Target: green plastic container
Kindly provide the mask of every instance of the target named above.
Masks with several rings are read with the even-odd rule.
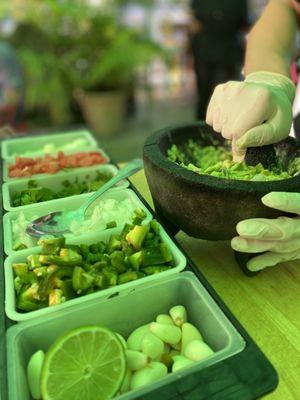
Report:
[[[76,173],[72,170],[59,173],[60,174],[50,175],[46,174],[28,179],[14,179],[7,182],[2,185],[3,206],[6,211],[19,211],[40,204],[44,206],[50,206],[54,200],[24,206],[16,207],[13,206],[12,199],[13,193],[19,190],[27,189],[29,180],[35,180],[37,184],[52,190],[57,191],[63,189],[63,182],[66,180],[73,182],[76,177],[81,181],[86,180],[87,176],[91,179],[95,179],[97,171],[104,173],[109,173],[115,176],[118,170],[114,165],[108,164],[104,165],[97,165],[89,167],[77,169]],[[124,188],[128,187],[129,183],[126,179],[116,184],[115,188]],[[74,196],[70,196],[71,200]]]
[[[1,145],[2,148],[1,153],[2,159],[8,159],[17,156],[29,157],[38,156],[45,154],[44,146],[51,143],[57,148],[53,152],[55,153],[60,150],[62,147],[70,145],[71,143],[80,139],[85,141],[85,145],[75,150],[79,151],[85,151],[97,148],[97,142],[88,130],[79,130],[72,132],[66,132],[56,133],[38,136],[24,137],[4,140]]]
[[[101,291],[70,300],[57,306],[53,306],[31,312],[23,313],[19,312],[16,308],[13,270],[12,263],[26,262],[28,254],[38,254],[40,250],[39,246],[34,248],[23,250],[13,254],[6,259],[4,264],[5,272],[5,310],[8,317],[15,321],[23,321],[32,319],[42,315],[49,315],[54,314],[60,310],[65,310],[76,304],[77,306],[91,299],[97,299],[117,293],[120,289],[133,288],[137,285],[137,281],[134,281],[108,288]],[[139,281],[148,282],[159,280],[166,276],[171,276],[183,270],[186,265],[186,258],[179,250],[163,228],[161,226],[161,236],[163,241],[167,243],[173,255],[175,262],[175,267],[166,271],[139,279]],[[83,243],[90,244],[101,241],[107,242],[112,234],[117,234],[121,232],[122,228],[116,228],[105,231],[92,233],[83,235],[79,237],[67,239],[67,243],[72,244],[81,244]]]
[[[81,194],[83,195],[72,196],[65,198],[36,204],[24,207],[18,207],[23,210],[17,211],[12,211],[5,214],[3,218],[4,249],[4,250],[7,255],[19,253],[21,252],[13,250],[13,244],[12,221],[19,217],[20,212],[22,212],[27,220],[31,220],[38,218],[51,212],[77,209],[83,204],[90,195],[91,194]],[[99,200],[104,199],[114,199],[118,201],[129,199],[133,202],[136,208],[141,208],[145,211],[147,215],[144,221],[145,225],[152,219],[152,215],[136,195],[131,189],[115,189],[112,189],[103,194]],[[83,238],[91,233],[91,232],[79,236],[75,236],[71,234],[68,235],[69,241],[79,237]],[[97,232],[101,233],[104,230],[92,231],[96,234]]]
[[[3,161],[3,181],[5,182],[19,180],[28,180],[28,177],[23,177],[13,178],[9,177],[9,167],[10,165],[15,163],[15,157],[4,160]],[[87,168],[85,167],[79,167],[77,168],[71,168],[63,170],[61,170],[58,172],[54,174],[36,174],[31,176],[30,179],[34,179],[38,177],[53,176],[58,176],[65,173],[67,171],[74,172],[72,173],[76,174],[84,168]],[[97,148],[92,148],[94,149],[86,150],[87,151],[96,151],[100,153],[105,159],[105,162],[101,164],[96,164],[98,165],[96,166],[105,165],[109,163],[110,157],[105,153],[103,149]],[[78,151],[66,151],[65,154],[68,155],[78,153]]]
[[[167,313],[172,306],[181,304],[186,307],[188,314],[188,320],[199,328],[205,341],[216,353],[205,360],[197,363],[190,367],[171,374],[156,382],[118,397],[119,400],[141,398],[155,390],[159,390],[160,398],[170,398],[170,392],[179,378],[186,376],[193,372],[207,367],[242,351],[245,346],[244,340],[229,321],[193,273],[189,272],[184,272],[147,283],[138,282],[135,286],[134,290],[130,288],[120,288],[118,296],[108,299],[107,295],[77,305],[53,314],[50,318],[46,316],[40,317],[33,320],[18,324],[8,329],[7,334],[8,380],[9,400],[30,400],[26,376],[26,369],[30,356],[39,349],[46,351],[56,338],[71,329],[85,325],[98,324],[106,326],[121,334],[126,338],[134,329],[143,324],[153,321],[157,314]],[[148,301],[152,299],[159,299],[159,301]],[[157,392],[152,394],[154,400]]]

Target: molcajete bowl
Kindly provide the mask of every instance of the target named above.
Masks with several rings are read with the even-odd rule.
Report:
[[[215,144],[220,145],[224,144],[224,140],[221,135],[213,131],[211,127],[201,122],[197,122],[190,125],[177,126],[161,130],[153,134],[146,140],[143,151],[145,171],[157,214],[162,220],[174,232],[181,230],[193,237],[211,240],[228,240],[236,235],[236,225],[240,220],[256,217],[275,218],[284,214],[280,211],[266,207],[261,201],[262,196],[273,191],[300,192],[300,175],[284,180],[263,182],[222,179],[207,175],[200,175],[176,164],[167,159],[167,151],[173,144],[180,145],[190,139],[196,140],[203,145]],[[289,159],[300,154],[300,142],[289,138],[275,145],[277,149],[283,150]]]

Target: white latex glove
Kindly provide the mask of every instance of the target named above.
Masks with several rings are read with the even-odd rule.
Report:
[[[214,130],[221,133],[223,137],[232,141],[232,147],[233,157],[235,161],[243,161],[247,147],[256,147],[278,142],[288,136],[292,122],[292,104],[295,94],[295,86],[291,80],[283,75],[275,73],[261,71],[249,74],[243,82],[231,81],[221,84],[216,87],[209,104],[207,111],[206,122],[213,127]]]
[[[274,219],[255,218],[242,221],[237,224],[237,231],[240,236],[233,238],[231,244],[233,249],[241,252],[254,253],[266,252],[265,254],[259,255],[248,261],[247,268],[252,271],[257,271],[267,267],[273,266],[280,262],[300,259],[300,193],[271,192],[263,197],[262,201],[266,206],[283,211],[297,214],[298,216],[293,218],[285,217],[281,217]]]

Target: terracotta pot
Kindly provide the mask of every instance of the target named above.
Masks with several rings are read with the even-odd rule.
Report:
[[[126,97],[124,92],[120,91],[96,92],[85,92],[78,89],[75,93],[75,97],[81,108],[86,122],[90,129],[94,132],[96,136],[102,136],[113,135],[121,131],[123,126],[124,118],[125,103]]]

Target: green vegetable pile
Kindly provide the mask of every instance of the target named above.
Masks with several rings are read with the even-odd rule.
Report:
[[[259,181],[267,181],[287,179],[292,177],[297,174],[300,168],[300,159],[299,157],[290,162],[286,169],[281,165],[279,160],[278,165],[274,165],[271,170],[266,169],[260,164],[253,166],[248,166],[243,162],[239,163],[232,160],[232,155],[230,149],[225,147],[203,146],[190,139],[187,143],[179,147],[173,144],[167,154],[170,160],[199,174],[204,175],[209,175],[220,178],[240,180]]]
[[[117,396],[153,383],[165,377],[170,373],[180,371],[185,369],[214,356],[215,352],[205,341],[198,327],[189,322],[186,308],[179,304],[170,308],[168,313],[156,315],[155,319],[146,324],[136,327],[129,335],[127,340],[119,333],[103,326],[93,325],[79,327],[63,333],[48,349],[45,355],[44,350],[39,350],[32,354],[28,363],[27,370],[28,385],[33,399],[61,399],[61,388],[66,388],[63,393],[65,400],[69,399],[73,400],[79,389],[83,399],[112,399]],[[74,387],[74,374],[78,377],[79,385]],[[91,374],[84,373],[92,365]],[[101,387],[101,397],[99,398],[99,387]],[[63,364],[64,374],[60,372]],[[129,325],[131,321],[127,321]]]
[[[102,241],[89,245],[85,244],[77,245],[66,245],[64,237],[43,236],[38,243],[41,247],[41,253],[27,256],[27,262],[17,263],[12,265],[14,273],[14,284],[17,295],[17,309],[24,311],[31,311],[61,303],[70,299],[147,276],[171,269],[174,265],[173,256],[167,244],[162,241],[160,234],[160,227],[157,221],[153,220],[147,225],[140,225],[145,215],[135,217],[133,224],[125,224],[121,233],[112,235],[107,243]]]
[[[96,177],[93,179],[89,179],[89,175],[85,176],[86,180],[81,181],[76,177],[72,183],[70,180],[63,181],[61,185],[62,189],[58,191],[54,191],[48,188],[44,187],[40,185],[34,180],[30,180],[28,183],[28,187],[29,188],[15,191],[12,195],[12,203],[14,207],[23,206],[36,203],[72,196],[95,191],[105,184],[108,180],[112,178],[112,174],[96,171]]]

